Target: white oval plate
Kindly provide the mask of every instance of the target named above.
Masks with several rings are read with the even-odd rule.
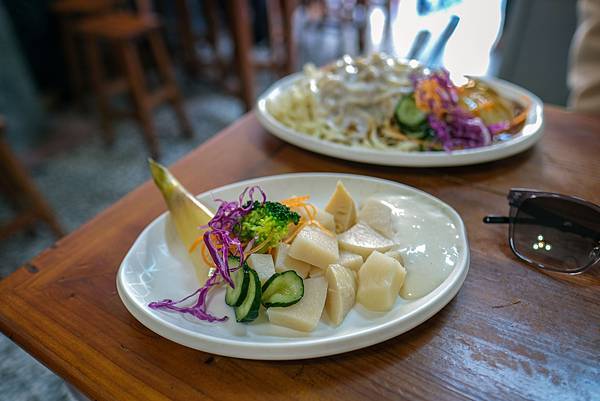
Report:
[[[209,323],[200,321],[190,316],[164,311],[152,310],[147,306],[149,302],[167,298],[180,299],[198,289],[197,279],[183,247],[177,239],[174,227],[167,213],[162,214],[143,230],[124,259],[117,274],[117,286],[119,295],[129,312],[144,325],[159,335],[183,345],[210,353],[247,359],[276,360],[302,359],[342,353],[378,343],[408,331],[431,317],[446,305],[458,292],[467,274],[469,263],[469,248],[464,224],[458,214],[450,207],[433,196],[413,188],[390,181],[364,176],[322,173],[302,173],[259,178],[228,185],[202,194],[197,197],[210,208],[217,209],[213,198],[236,199],[244,188],[251,185],[260,185],[271,199],[281,199],[297,194],[310,194],[312,203],[323,207],[337,182],[341,178],[358,203],[372,195],[378,193],[419,196],[447,215],[455,225],[459,234],[459,256],[455,268],[441,284],[426,296],[415,300],[404,300],[399,297],[393,309],[386,313],[365,313],[354,308],[339,327],[333,328],[321,321],[312,333],[302,333],[276,326],[264,321],[248,325],[236,323],[232,311],[223,301],[223,289],[216,290],[208,309],[217,316],[228,315],[230,319],[223,323]]]
[[[302,73],[296,73],[280,80],[272,85],[258,100],[256,109],[257,118],[264,128],[279,138],[296,146],[318,153],[342,159],[381,165],[412,167],[438,167],[457,166],[481,163],[508,157],[523,151],[534,145],[541,137],[543,133],[543,102],[532,93],[514,84],[495,78],[481,78],[501,94],[509,99],[531,102],[531,107],[524,127],[522,131],[509,140],[484,147],[448,152],[406,152],[395,150],[386,151],[361,147],[352,147],[316,138],[296,131],[282,124],[269,113],[266,106],[268,100],[273,100],[302,77]]]

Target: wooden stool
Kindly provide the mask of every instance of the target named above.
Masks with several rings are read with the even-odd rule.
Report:
[[[296,53],[295,44],[293,36],[293,14],[297,6],[297,0],[266,0],[269,31],[269,39],[272,51],[271,56],[271,62],[266,67],[282,75],[287,75],[293,72],[296,65]],[[262,67],[258,64],[257,67]]]
[[[84,83],[82,73],[83,70],[80,55],[80,47],[76,37],[75,28],[77,21],[83,17],[110,12],[122,0],[57,0],[52,3],[52,10],[57,15],[59,23],[62,43],[69,77],[68,76],[71,94],[77,103],[81,104],[84,90]]]
[[[248,7],[248,0],[227,0],[225,4],[227,28],[231,34],[234,46],[235,56],[234,63],[239,83],[238,87],[232,91],[239,95],[247,111],[251,110],[255,104],[254,91],[254,68],[269,69],[281,75],[292,73],[295,66],[295,46],[293,41],[292,20],[293,12],[297,4],[297,0],[266,0],[271,50],[270,61],[258,62],[252,58],[252,27]],[[177,22],[185,63],[191,73],[196,74],[201,67],[212,66],[209,64],[204,64],[199,60],[195,50],[197,37],[193,30],[191,10],[188,0],[175,0]],[[218,9],[219,3],[215,0],[202,0],[202,11],[207,22],[207,30],[206,39],[215,54],[214,61],[226,90],[231,90],[224,80],[226,71],[223,62],[218,53],[217,39],[220,32]]]
[[[184,134],[189,138],[193,135],[191,127],[184,111],[182,97],[176,83],[170,59],[160,31],[162,23],[149,11],[149,7],[137,7],[143,12],[136,14],[124,11],[83,19],[76,29],[83,35],[92,86],[101,116],[103,131],[107,144],[114,142],[114,133],[112,125],[113,117],[128,113],[112,109],[110,101],[112,96],[129,92],[133,101],[134,115],[141,125],[143,133],[152,157],[159,158],[159,145],[152,117],[152,109],[165,102],[170,102],[175,111]],[[147,39],[160,76],[164,83],[152,91],[148,88],[137,45],[141,39]],[[126,79],[116,79],[110,80],[107,76],[102,58],[102,44],[106,44],[108,49],[119,63]]]
[[[226,66],[219,53],[218,43],[219,41],[219,4],[213,0],[205,0],[201,1],[202,12],[207,25],[206,33],[203,35],[199,35],[194,31],[192,13],[190,6],[190,0],[173,0],[175,10],[177,35],[180,41],[179,46],[184,64],[188,73],[193,76],[198,76],[201,70],[210,67],[215,67],[220,79],[224,79],[226,74]],[[207,62],[198,58],[196,50],[196,45],[199,40],[205,41],[211,48],[213,55],[213,59]]]
[[[0,226],[0,240],[8,237],[19,230],[31,227],[41,220],[49,226],[52,232],[57,238],[62,237],[64,233],[53,213],[40,193],[36,188],[32,180],[22,165],[14,155],[4,139],[5,124],[3,119],[0,116],[0,172],[0,191],[5,194],[9,202],[18,214],[11,222]]]

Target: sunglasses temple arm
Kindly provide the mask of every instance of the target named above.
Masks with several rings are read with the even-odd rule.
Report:
[[[594,238],[600,242],[600,237],[598,233],[584,227],[577,225],[573,227],[565,227],[561,224],[545,221],[541,221],[531,218],[532,219],[523,218],[515,219],[514,217],[500,216],[485,216],[483,219],[483,223],[488,224],[507,224],[511,223],[528,224],[535,224],[543,226],[556,228],[562,231],[573,233],[591,238]]]
[[[482,221],[486,224],[509,224],[511,220],[509,217],[503,216],[485,216]]]

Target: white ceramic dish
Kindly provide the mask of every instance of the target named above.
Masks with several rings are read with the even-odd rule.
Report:
[[[297,73],[282,79],[274,84],[259,98],[256,108],[256,115],[262,125],[274,135],[287,142],[311,151],[347,160],[383,165],[413,167],[437,167],[466,165],[487,162],[508,157],[523,151],[534,145],[541,137],[543,133],[543,103],[539,98],[530,92],[518,86],[496,78],[482,78],[502,95],[510,99],[531,102],[531,107],[525,125],[520,133],[509,140],[484,147],[450,152],[405,152],[394,150],[387,151],[358,147],[352,147],[312,137],[296,131],[282,124],[271,115],[267,109],[267,101],[275,99],[296,81],[302,77],[302,73]]]
[[[124,259],[117,274],[117,288],[122,301],[133,316],[152,331],[179,344],[211,353],[240,358],[270,360],[303,359],[342,353],[378,343],[408,331],[431,317],[446,305],[458,292],[467,274],[469,263],[469,250],[465,227],[459,215],[450,207],[436,198],[418,190],[395,182],[364,176],[322,173],[305,173],[263,177],[229,185],[202,194],[197,197],[209,207],[216,208],[213,198],[236,199],[244,188],[251,185],[260,185],[271,199],[281,199],[296,194],[311,194],[311,201],[322,208],[340,178],[358,202],[373,194],[382,193],[419,196],[447,215],[457,228],[458,238],[458,260],[450,275],[436,288],[424,297],[410,301],[399,298],[392,310],[386,313],[367,313],[354,308],[339,327],[333,329],[322,321],[312,333],[302,333],[279,327],[264,321],[248,325],[236,323],[231,309],[222,302],[224,289],[217,290],[208,309],[217,316],[227,315],[231,317],[226,323],[209,323],[200,321],[190,316],[147,308],[149,302],[167,298],[180,299],[196,290],[198,286],[195,274],[183,247],[176,238],[175,228],[166,212],[152,222],[139,236]]]

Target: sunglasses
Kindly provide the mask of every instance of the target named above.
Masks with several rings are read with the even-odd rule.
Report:
[[[554,193],[523,189],[511,189],[507,197],[510,205],[510,216],[485,216],[483,222],[487,224],[509,224],[509,241],[511,249],[516,256],[532,265],[551,271],[573,274],[581,273],[600,261],[600,206],[578,198]]]

